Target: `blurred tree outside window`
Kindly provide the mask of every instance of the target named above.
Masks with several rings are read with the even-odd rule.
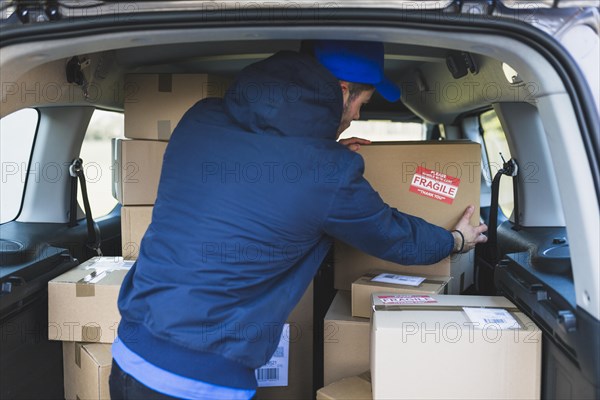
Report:
[[[501,155],[508,161],[511,157],[510,150],[503,130],[499,119],[494,110],[490,110],[480,115],[480,123],[483,130],[483,138],[488,159],[489,183],[491,181],[499,169],[502,168],[503,162]],[[504,215],[508,218],[512,214],[514,207],[513,180],[508,177],[503,177],[500,182],[499,197],[499,205]]]
[[[112,169],[111,138],[124,138],[124,115],[118,112],[114,112],[97,109],[92,116],[86,132],[79,156],[83,161],[86,183],[91,210],[94,218],[106,215],[117,205],[117,201],[112,195]],[[78,192],[78,204],[83,210],[83,202],[80,189]]]

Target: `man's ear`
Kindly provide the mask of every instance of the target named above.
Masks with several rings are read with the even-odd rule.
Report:
[[[340,80],[339,82],[342,90],[343,94],[345,94],[349,92],[349,83],[346,81]]]
[[[344,105],[346,104],[349,98],[350,92],[350,86],[349,82],[341,80],[339,82],[342,92]]]

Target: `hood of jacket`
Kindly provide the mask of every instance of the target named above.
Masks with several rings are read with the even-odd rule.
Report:
[[[338,80],[324,67],[313,58],[307,55],[289,51],[282,51],[262,61],[251,65],[243,69],[227,92],[224,98],[225,109],[231,118],[246,131],[257,134],[335,139],[343,111],[343,99]]]

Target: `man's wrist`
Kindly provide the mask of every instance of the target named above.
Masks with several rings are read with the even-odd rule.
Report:
[[[464,236],[460,230],[452,230],[451,233],[453,237],[454,241],[454,244],[452,252],[455,253],[460,253],[464,250],[465,240]]]

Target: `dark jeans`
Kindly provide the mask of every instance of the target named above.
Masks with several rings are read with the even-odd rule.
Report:
[[[110,395],[112,400],[126,400],[130,399],[149,400],[159,400],[178,399],[153,390],[143,384],[122,370],[113,359],[111,372],[109,380],[110,388]]]

